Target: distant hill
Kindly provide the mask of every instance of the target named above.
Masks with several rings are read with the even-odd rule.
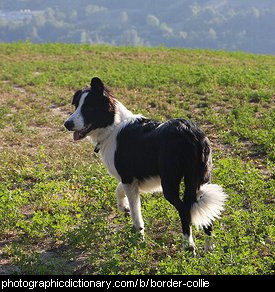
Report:
[[[155,46],[164,45],[170,47],[205,48],[229,50],[240,50],[265,54],[275,54],[275,2],[271,0],[260,1],[256,0],[246,0],[242,1],[234,0],[154,0],[150,1],[144,0],[135,1],[113,0],[80,0],[76,1],[68,0],[13,0],[1,0],[0,5],[0,42],[10,42],[28,39],[36,43],[54,42],[77,43],[106,43],[116,45]]]

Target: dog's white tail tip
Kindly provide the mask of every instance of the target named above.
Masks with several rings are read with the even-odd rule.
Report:
[[[194,203],[191,208],[191,220],[192,224],[199,228],[204,226],[206,227],[210,225],[215,219],[220,217],[221,213],[224,209],[224,205],[227,198],[227,194],[223,191],[222,187],[216,184],[203,184],[197,193],[197,202]]]

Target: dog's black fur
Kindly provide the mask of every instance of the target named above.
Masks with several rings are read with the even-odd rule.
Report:
[[[121,178],[123,184],[131,184],[135,178],[140,181],[148,179],[151,177],[160,176],[163,192],[166,199],[175,206],[179,213],[182,224],[183,233],[189,235],[189,227],[191,222],[190,211],[192,204],[197,201],[196,195],[201,185],[210,181],[210,170],[211,164],[208,163],[211,150],[209,142],[204,133],[199,129],[197,125],[190,121],[182,119],[172,119],[162,124],[145,118],[140,118],[122,129],[117,138],[117,150],[115,153],[115,166]],[[185,188],[184,199],[180,200],[179,185],[184,176]],[[209,236],[211,233],[211,226],[203,226]]]

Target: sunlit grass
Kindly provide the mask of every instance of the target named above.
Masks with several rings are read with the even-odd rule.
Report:
[[[274,197],[273,169],[274,165],[274,115],[275,57],[216,51],[155,48],[122,48],[107,46],[69,45],[58,44],[36,45],[29,43],[0,44],[0,161],[0,265],[4,262],[2,270],[28,274],[271,274],[274,266],[274,227],[273,223]],[[108,175],[88,140],[73,144],[71,134],[65,131],[62,123],[72,109],[70,103],[74,91],[85,86],[93,76],[99,76],[111,87],[114,95],[133,111],[155,119],[164,120],[171,117],[187,118],[199,123],[211,140],[214,152],[214,182],[223,186],[229,196],[224,215],[214,224],[216,249],[204,254],[203,247],[203,232],[194,230],[198,252],[197,258],[182,250],[181,228],[177,213],[161,194],[142,196],[142,208],[146,231],[146,243],[141,243],[131,229],[132,221],[117,212],[115,195],[116,181]]]

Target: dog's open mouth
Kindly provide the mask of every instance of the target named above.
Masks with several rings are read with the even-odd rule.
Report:
[[[73,135],[74,141],[77,141],[85,138],[92,129],[92,126],[90,125],[88,126],[83,129],[79,131],[74,131]]]

